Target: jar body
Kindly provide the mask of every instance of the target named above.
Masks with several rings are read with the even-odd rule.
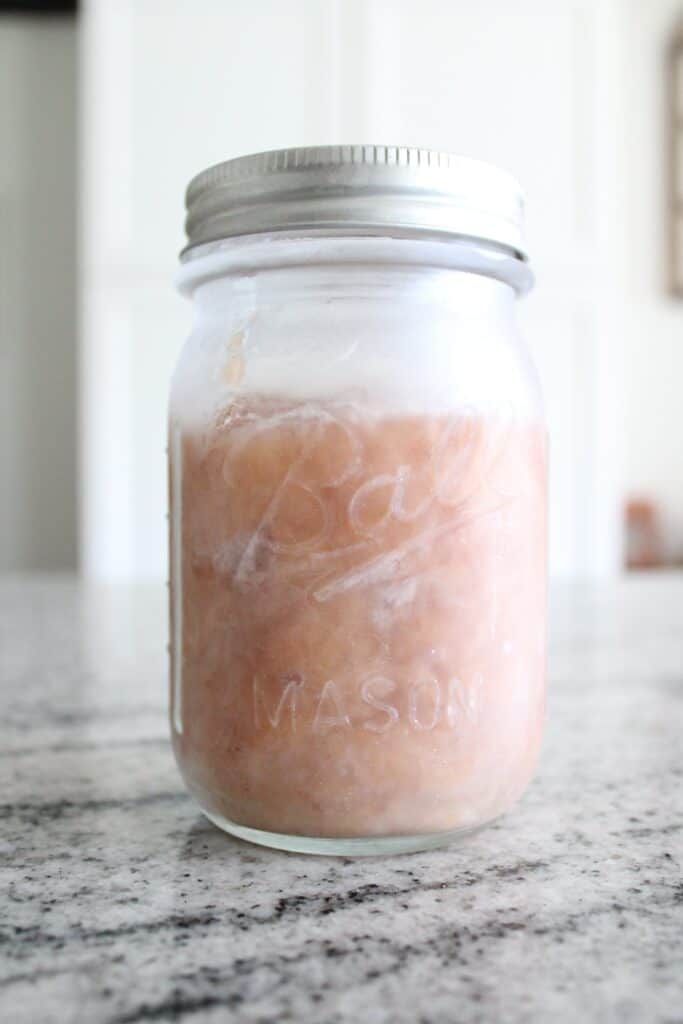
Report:
[[[506,281],[467,268],[467,262],[411,240],[292,240],[262,243],[226,270],[208,272],[195,283],[196,324],[174,376],[169,419],[171,554],[171,713],[174,750],[189,788],[212,820],[241,836],[292,849],[363,853],[425,846],[493,820],[516,800],[532,776],[540,744],[544,707],[546,571],[546,436],[536,379],[514,325],[514,291]]]

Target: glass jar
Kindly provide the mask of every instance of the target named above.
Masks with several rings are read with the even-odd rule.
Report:
[[[491,167],[443,154],[386,147],[331,147],[262,154],[218,165],[196,178],[188,189],[188,247],[183,254],[180,287],[194,296],[195,323],[173,378],[170,406],[171,718],[175,754],[187,785],[208,818],[230,833],[266,845],[307,852],[374,853],[419,849],[447,842],[495,819],[518,799],[535,770],[544,716],[546,605],[546,434],[537,379],[515,324],[515,298],[531,284],[521,236],[521,203],[515,182]]]

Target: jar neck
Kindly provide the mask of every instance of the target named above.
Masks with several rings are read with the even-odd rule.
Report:
[[[437,316],[439,310],[454,323],[478,323],[492,330],[505,329],[514,316],[516,293],[510,285],[497,279],[463,270],[433,267],[398,265],[324,265],[275,267],[244,274],[233,274],[209,278],[198,285],[194,293],[196,316],[199,322],[220,324],[232,320],[235,316],[250,319],[255,316],[291,319],[301,326],[329,318],[336,322],[348,316],[373,317],[375,310],[386,309],[385,322],[390,322],[393,309],[396,316],[421,317],[427,321]]]
[[[178,284],[182,292],[194,296],[199,311],[205,315],[218,311],[222,303],[253,299],[262,308],[272,302],[335,299],[377,298],[385,301],[399,290],[408,289],[412,299],[461,305],[510,307],[515,296],[528,290],[533,282],[529,267],[507,250],[464,239],[313,237],[293,237],[280,234],[273,236],[255,236],[214,243],[191,251],[179,271]]]

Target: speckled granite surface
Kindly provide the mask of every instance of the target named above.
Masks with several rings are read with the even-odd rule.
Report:
[[[488,1024],[527,1022],[683,1022],[683,577],[639,578],[601,591],[583,587],[559,591],[554,602],[548,730],[538,780],[509,817],[456,848],[380,860],[314,859],[246,846],[213,829],[185,795],[167,743],[165,713],[165,595],[162,590],[80,589],[70,580],[7,580],[0,585],[0,893],[0,1019],[6,1024],[254,1021]]]

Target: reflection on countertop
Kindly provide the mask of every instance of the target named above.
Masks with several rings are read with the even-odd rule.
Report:
[[[584,585],[558,587],[553,595],[548,728],[539,776],[520,805],[505,819],[459,846],[422,854],[376,859],[307,858],[248,846],[222,834],[202,818],[183,788],[167,741],[165,588],[88,587],[65,577],[6,578],[0,585],[0,761],[4,782],[0,806],[0,853],[6,898],[0,923],[0,1018],[14,1024],[168,1021],[427,1022],[672,1022],[681,1020],[683,907],[683,575],[638,576],[601,588]]]

